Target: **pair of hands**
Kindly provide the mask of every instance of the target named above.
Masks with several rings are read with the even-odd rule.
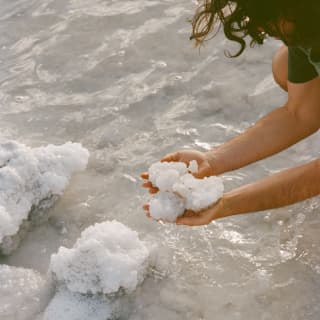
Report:
[[[202,178],[213,175],[214,172],[210,164],[206,153],[194,150],[183,150],[177,152],[166,155],[165,157],[161,159],[161,162],[183,162],[188,165],[191,160],[196,160],[198,164],[198,171],[192,174],[197,178]],[[213,219],[217,218],[219,213],[221,204],[221,200],[209,208],[199,212],[195,212],[190,210],[186,210],[183,215],[176,220],[176,224],[180,225],[197,226],[209,224]],[[147,172],[141,173],[141,177],[147,181],[142,184],[143,187],[149,189],[149,193],[154,194],[160,190],[151,184],[148,180],[149,176]],[[147,213],[147,217],[150,217],[149,209],[149,205],[142,206]]]

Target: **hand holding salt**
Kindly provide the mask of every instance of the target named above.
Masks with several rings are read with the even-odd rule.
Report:
[[[158,162],[152,165],[149,169],[149,179],[155,187],[159,188],[159,192],[151,198],[149,205],[149,210],[151,217],[157,220],[161,219],[170,222],[175,222],[177,218],[183,214],[185,210],[191,210],[197,212],[207,208],[218,201],[221,197],[224,189],[222,181],[220,178],[214,176],[197,179],[191,174],[198,170],[197,161],[190,161],[188,168],[183,162]]]

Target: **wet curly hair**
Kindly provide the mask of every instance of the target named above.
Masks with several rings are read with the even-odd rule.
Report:
[[[192,34],[190,38],[196,41],[196,45],[202,44],[210,35],[215,36],[222,26],[224,33],[229,40],[239,43],[240,47],[239,51],[233,55],[226,51],[226,55],[230,57],[237,57],[244,51],[247,45],[245,39],[249,35],[251,39],[250,46],[257,44],[262,44],[267,36],[275,36],[289,45],[302,45],[310,43],[315,40],[315,34],[319,33],[320,27],[320,0],[214,0],[200,0],[199,6],[191,22],[192,26]],[[294,26],[294,30],[289,34],[284,32],[282,25],[282,21],[291,22]]]

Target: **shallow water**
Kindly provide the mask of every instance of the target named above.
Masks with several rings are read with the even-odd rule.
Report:
[[[133,303],[126,317],[131,320],[146,319],[224,319],[264,319],[318,319],[320,291],[320,268],[318,228],[320,224],[318,200],[312,200],[282,209],[224,219],[207,226],[193,229],[160,224],[146,219],[141,206],[149,196],[140,186],[139,174],[166,153],[185,147],[204,150],[221,143],[238,134],[260,117],[285,101],[285,95],[271,80],[271,58],[280,43],[269,40],[263,47],[250,49],[238,59],[229,59],[224,56],[224,48],[234,49],[220,34],[199,51],[187,40],[191,29],[185,20],[193,15],[194,1],[165,0],[155,1],[138,0],[134,1],[32,0],[1,2],[0,35],[0,114],[1,136],[34,146],[45,145],[49,143],[61,144],[69,140],[82,143],[92,153],[88,170],[76,176],[65,194],[52,209],[49,221],[33,228],[19,249],[11,256],[0,261],[10,265],[34,268],[45,275],[50,257],[62,245],[71,246],[84,228],[96,222],[115,219],[138,231],[141,238],[158,245],[156,269],[133,296]],[[288,167],[309,161],[318,155],[318,134],[274,157],[223,176],[228,190]]]

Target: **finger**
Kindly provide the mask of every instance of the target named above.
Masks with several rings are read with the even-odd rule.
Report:
[[[198,214],[191,210],[185,210],[184,214],[180,217],[193,217]]]
[[[150,218],[158,222],[158,223],[165,224],[168,222],[162,219],[157,219],[153,218],[149,212],[147,214],[146,212],[146,217]]]
[[[144,204],[146,205],[143,205],[143,209],[147,211],[149,211],[150,206],[148,204]]]
[[[149,173],[147,172],[142,172],[144,173],[140,173],[142,174],[140,175],[142,179],[144,179],[148,180],[149,178]]]
[[[161,159],[160,161],[163,162],[175,162],[179,161],[179,155],[176,151],[175,153],[172,153],[168,154]]]
[[[211,169],[207,167],[203,168],[201,168],[196,172],[192,173],[195,178],[201,179],[205,177],[211,176],[212,174]]]
[[[202,225],[206,223],[201,223],[201,219],[199,222],[199,219],[195,217],[179,217],[178,219],[177,217],[176,224],[179,225],[196,226]]]
[[[190,217],[178,217],[176,220],[176,224],[178,225],[182,225],[193,226],[193,219]]]
[[[149,181],[145,182],[142,184],[143,187],[148,188],[152,188],[153,186],[151,182]]]
[[[178,217],[176,220],[176,224],[189,225],[193,225],[193,220],[196,220],[193,218],[198,218],[197,215],[198,214],[191,210],[185,210],[185,211],[182,216]]]
[[[150,189],[149,187],[149,192],[150,194],[154,194],[158,192],[159,190],[159,189],[155,187],[151,187]]]

